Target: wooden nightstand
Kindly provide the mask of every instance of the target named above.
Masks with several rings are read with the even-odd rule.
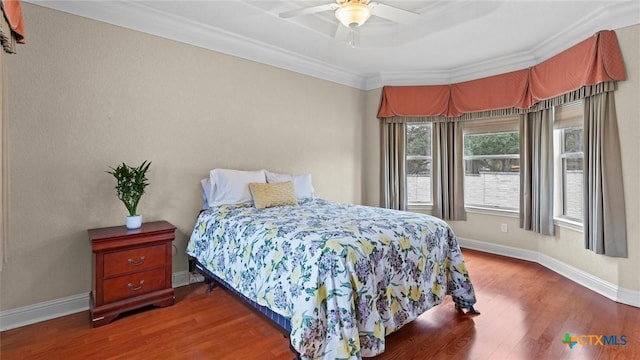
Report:
[[[143,223],[140,229],[129,230],[122,226],[92,229],[88,230],[89,239],[92,245],[93,261],[92,291],[90,297],[90,309],[93,327],[107,324],[123,312],[152,304],[161,307],[172,305],[174,301],[174,291],[172,287],[172,242],[175,237],[175,226],[165,221]]]

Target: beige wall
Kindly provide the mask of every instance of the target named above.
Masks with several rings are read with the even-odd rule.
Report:
[[[173,271],[187,270],[184,248],[201,204],[199,181],[213,167],[248,169],[266,168],[281,172],[312,173],[317,195],[331,200],[379,205],[379,123],[375,117],[379,105],[381,89],[362,91],[164,39],[23,3],[24,20],[29,24],[28,44],[18,47],[19,54],[7,58],[8,105],[9,260],[0,273],[0,310],[4,310],[89,292],[92,255],[85,231],[89,228],[123,224],[126,211],[115,196],[113,179],[103,171],[122,162],[137,164],[151,159],[150,185],[138,208],[146,220],[166,219],[178,227]],[[581,233],[559,228],[556,237],[545,237],[519,230],[516,219],[470,213],[468,221],[451,224],[461,237],[541,252],[626,289],[640,291],[640,189],[638,182],[640,163],[639,97],[640,91],[640,25],[617,30],[630,80],[620,83],[616,96],[622,144],[630,259],[618,259],[595,255],[582,248]],[[499,233],[500,223],[509,223],[509,234]]]
[[[1,272],[0,309],[11,309],[41,302],[89,292],[91,280],[91,252],[86,229],[123,224],[126,211],[115,195],[115,180],[105,171],[123,161],[135,165],[150,159],[150,185],[138,208],[145,220],[167,219],[178,227],[173,271],[187,270],[185,246],[201,205],[199,180],[215,167],[246,169],[266,168],[275,171],[295,173],[312,173],[317,195],[331,200],[361,203],[362,133],[366,92],[268,66],[29,4],[23,3],[25,22],[28,26],[27,45],[20,46],[18,55],[8,57],[8,95],[9,259]]]
[[[519,229],[519,223],[517,218],[472,213],[468,214],[467,221],[450,222],[458,237],[534,251],[549,256],[627,290],[640,291],[640,186],[639,182],[640,176],[640,108],[638,104],[640,97],[640,25],[616,30],[623,55],[628,76],[628,80],[620,82],[615,96],[622,153],[623,178],[625,190],[629,257],[624,259],[601,256],[584,249],[581,232],[556,227],[556,233],[554,237],[543,236]],[[374,117],[378,108],[381,89],[368,91],[365,127],[364,132],[365,136],[363,165],[365,165],[364,176],[367,180],[364,188],[363,201],[369,205],[379,205],[379,124]],[[501,223],[507,223],[509,232],[505,234],[500,232]]]

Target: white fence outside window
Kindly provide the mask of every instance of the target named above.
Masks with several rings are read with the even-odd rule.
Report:
[[[519,209],[519,198],[511,195],[519,188],[520,174],[515,172],[482,172],[477,175],[469,175],[465,176],[465,203],[476,205],[484,204],[490,207],[495,207]],[[569,216],[581,219],[582,215],[582,181],[583,171],[567,171],[567,187],[565,197],[565,214]],[[424,199],[431,191],[431,182],[428,176],[407,176],[407,191],[410,204],[417,204],[421,203],[416,199]]]

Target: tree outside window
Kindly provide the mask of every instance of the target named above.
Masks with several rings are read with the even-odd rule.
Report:
[[[501,119],[472,122],[465,124],[463,141],[464,147],[464,189],[465,207],[471,207],[512,211],[519,210],[520,172],[520,142],[517,117]]]

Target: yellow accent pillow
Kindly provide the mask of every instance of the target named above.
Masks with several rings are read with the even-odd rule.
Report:
[[[267,183],[250,183],[249,187],[253,198],[254,204],[257,209],[261,209],[271,207],[287,205],[298,205],[294,185],[292,181],[285,181],[287,182]]]

